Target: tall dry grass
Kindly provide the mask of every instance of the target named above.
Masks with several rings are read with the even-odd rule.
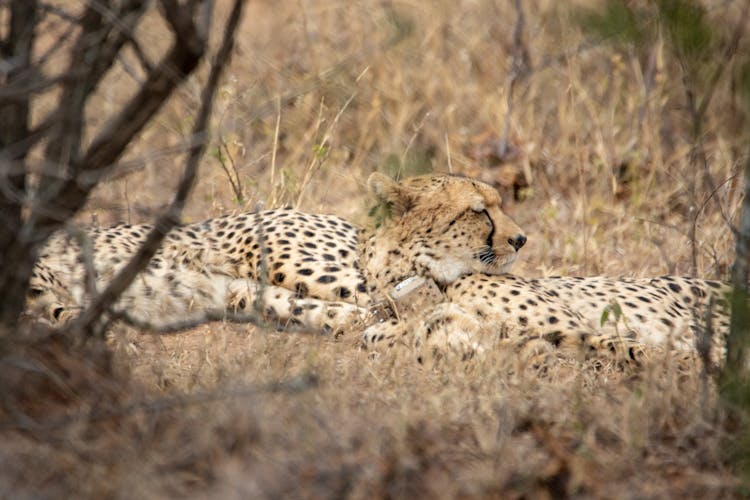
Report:
[[[115,326],[106,349],[55,338],[15,352],[3,362],[5,404],[0,423],[0,496],[165,497],[178,495],[236,497],[488,497],[720,497],[737,495],[741,482],[727,457],[726,442],[731,442],[712,382],[680,360],[658,357],[639,370],[563,359],[528,365],[513,351],[498,351],[467,363],[450,360],[420,367],[407,351],[370,359],[352,335],[341,340],[264,331],[248,326],[215,323],[174,335],[160,337]],[[497,184],[505,199],[505,207],[530,237],[515,271],[525,277],[558,274],[629,276],[691,273],[692,245],[688,236],[692,215],[700,208],[695,245],[698,276],[724,277],[732,261],[732,236],[723,217],[734,220],[742,189],[738,173],[747,121],[734,100],[731,77],[721,81],[705,123],[703,140],[718,189],[713,193],[690,163],[691,144],[680,71],[661,42],[650,49],[650,62],[639,53],[590,42],[569,4],[544,0],[523,3],[526,16],[524,40],[531,58],[531,72],[516,83],[510,126],[511,161],[501,166],[489,152],[502,135],[515,13],[511,2],[301,2],[250,2],[214,116],[215,139],[185,217],[195,221],[233,211],[287,205],[336,214],[367,224],[366,174],[377,169],[404,175],[425,171],[466,173]],[[102,223],[149,220],[169,200],[182,163],[171,151],[184,146],[199,88],[189,84],[175,97],[129,153],[113,180],[98,187],[80,221]],[[128,93],[129,76],[121,70],[112,73],[89,112],[94,127]],[[165,50],[157,15],[140,34],[148,51]],[[718,23],[728,22],[739,7],[731,2],[709,12]]]

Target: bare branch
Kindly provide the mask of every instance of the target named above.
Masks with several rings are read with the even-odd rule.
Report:
[[[81,163],[84,170],[92,171],[109,166],[116,161],[126,146],[160,108],[163,103],[185,75],[190,74],[196,67],[205,50],[205,46],[182,43],[185,39],[193,37],[183,35],[179,36],[172,48],[159,65],[148,77],[139,91],[114,119],[109,122],[93,140]]]
[[[202,52],[205,48],[207,40],[203,35],[204,34],[194,21],[196,6],[196,0],[188,1],[188,8],[179,4],[176,0],[161,0],[161,4],[165,11],[165,18],[172,29],[177,41],[178,45],[183,44],[188,47],[191,52]],[[203,2],[207,2],[211,0],[203,0]]]
[[[73,25],[77,24],[79,20],[78,18],[66,10],[58,6],[52,5],[48,3],[40,3],[40,9],[45,15],[50,14],[55,16]]]
[[[691,247],[691,275],[695,276],[697,272],[697,230],[698,220],[704,207],[708,201],[714,200],[723,219],[727,222],[732,231],[736,232],[718,199],[714,195],[718,189],[711,173],[708,158],[705,150],[703,138],[703,121],[714,92],[718,86],[719,81],[730,61],[734,58],[745,30],[746,18],[750,4],[746,4],[739,21],[728,44],[708,81],[705,93],[699,105],[692,80],[692,75],[683,56],[678,56],[682,69],[682,80],[692,127],[692,143],[690,152],[691,176],[688,189],[692,211],[689,232],[689,240]],[[699,169],[702,174],[702,180],[705,187],[711,191],[707,198],[701,203],[698,199],[698,181],[697,177]]]
[[[0,45],[0,59],[14,63],[0,75],[3,90],[29,84],[28,76],[31,72],[36,20],[36,0],[16,0],[11,4],[10,21],[10,29],[6,38]],[[22,162],[26,154],[9,155],[6,148],[21,141],[28,134],[30,97],[28,93],[16,100],[0,102],[0,147],[3,151],[0,160],[3,164]],[[12,240],[19,225],[21,207],[17,205],[15,200],[0,196],[0,213],[4,218],[8,218],[8,224],[0,224],[0,248],[6,248],[8,242]],[[23,169],[2,168],[0,172],[0,182],[22,193],[25,189],[25,173]]]
[[[4,105],[9,103],[26,100],[33,94],[43,92],[52,87],[70,80],[72,75],[70,74],[63,74],[50,77],[45,77],[36,73],[32,70],[22,81],[17,81],[12,84],[4,85],[0,90],[0,105]],[[77,73],[79,77],[81,72],[76,72]]]
[[[62,183],[44,176],[40,182],[42,201],[39,206],[49,205],[48,209],[55,213],[72,215],[84,204],[89,192],[106,174],[110,165],[114,163],[135,136],[155,114],[184,77],[194,70],[203,54],[204,48],[200,47],[198,51],[191,51],[187,45],[177,40],[159,65],[147,78],[136,94],[93,140],[87,151],[74,159],[70,166],[71,173]],[[34,234],[37,242],[45,239],[60,225],[35,209],[29,217],[25,229],[25,234]],[[96,62],[79,92],[85,97],[92,91],[104,75],[107,69],[103,63]],[[120,30],[100,55],[100,60],[105,60],[111,65],[119,50],[129,37]],[[125,15],[129,33],[142,13],[143,0],[133,0],[124,7],[130,9]],[[65,113],[57,110],[40,125],[55,127],[60,118],[64,120]],[[95,19],[100,15],[96,9],[91,9],[90,16]],[[90,173],[84,180],[80,174],[84,172]]]
[[[219,137],[218,158],[219,164],[225,173],[236,198],[240,203],[244,202],[244,190],[237,166],[226,142],[222,136]],[[225,157],[229,160],[229,166],[226,164]]]
[[[169,23],[175,31],[174,43],[161,62],[149,75],[133,97],[94,139],[86,151],[80,151],[83,126],[85,103],[114,63],[124,44],[129,40],[148,2],[144,0],[119,0],[115,11],[111,9],[112,0],[89,0],[79,22],[80,31],[71,49],[75,55],[67,72],[70,79],[64,82],[58,108],[49,114],[35,130],[13,128],[26,131],[6,143],[13,144],[11,151],[18,155],[25,155],[33,145],[44,138],[48,139],[45,155],[47,164],[58,166],[54,170],[42,172],[28,218],[21,224],[20,206],[15,198],[6,204],[19,214],[13,218],[13,212],[2,210],[3,216],[9,213],[16,224],[3,224],[9,239],[3,247],[2,262],[18,262],[17,268],[0,272],[0,290],[10,298],[0,309],[2,323],[14,325],[22,309],[28,280],[32,272],[38,246],[84,205],[91,190],[106,174],[132,140],[154,115],[183,79],[196,68],[205,51],[205,41],[201,39],[192,23],[197,4],[193,1],[181,5],[173,0],[163,0],[168,12],[174,12],[176,21]],[[29,4],[33,15],[36,11],[36,1],[15,0],[20,13]],[[15,192],[25,192],[25,167],[15,183]],[[30,17],[18,26],[29,26],[33,34],[36,18]],[[84,182],[79,175],[84,172],[91,174]],[[12,116],[26,116],[26,113],[13,113]],[[3,42],[4,49],[14,45]]]
[[[198,15],[197,30],[201,39],[208,40],[209,36],[212,18],[213,18],[214,4],[214,0],[204,0],[200,5]]]
[[[166,212],[157,219],[152,230],[136,254],[83,313],[80,317],[73,322],[71,328],[90,332],[98,318],[116,301],[119,296],[132,282],[136,275],[146,267],[158,249],[165,235],[179,223],[180,214],[194,183],[199,163],[206,146],[207,129],[215,92],[222,72],[231,54],[234,43],[235,32],[240,20],[244,3],[243,0],[235,0],[227,25],[221,46],[212,65],[206,85],[202,91],[201,104],[192,133],[193,138],[199,139],[191,149],[187,160],[185,170],[172,203]],[[172,26],[178,26],[181,22],[175,18]],[[164,0],[163,4],[171,4],[173,0]]]
[[[525,77],[529,71],[529,59],[528,51],[523,42],[523,31],[525,23],[525,19],[523,9],[520,0],[515,0],[514,4],[517,14],[517,18],[513,34],[513,57],[506,90],[506,114],[502,137],[498,145],[497,156],[502,159],[506,156],[508,145],[508,138],[513,106],[513,96],[516,80]]]
[[[104,23],[100,10],[89,3],[81,19],[81,31],[74,44],[72,53],[77,57],[71,58],[68,73],[75,76],[65,81],[62,90],[58,108],[58,119],[51,132],[45,155],[48,160],[67,165],[78,158],[83,126],[83,115],[87,92],[85,86],[87,75],[93,73],[93,67],[97,60],[102,58],[103,39],[108,35],[108,28]],[[93,61],[87,65],[85,72],[78,71],[83,61]],[[44,177],[40,185],[47,184]]]
[[[148,59],[145,53],[136,39],[132,38],[128,42],[134,53],[144,72],[149,73],[153,72],[153,65]]]
[[[15,241],[22,225],[22,206],[12,193],[22,193],[26,191],[25,151],[13,152],[5,149],[9,146],[22,142],[29,132],[30,112],[30,94],[16,101],[0,103],[0,182],[9,190],[0,192],[0,261],[7,264],[0,274],[0,300],[3,304],[0,322],[12,323],[17,316],[16,310],[20,312],[24,298],[23,294],[18,295],[19,290],[3,286],[7,280],[28,281],[24,278],[32,273],[28,253],[15,248]],[[0,42],[0,59],[14,61],[10,68],[0,76],[3,87],[13,86],[30,74],[35,38],[35,29],[37,22],[37,0],[14,0],[10,7],[10,24],[7,37]],[[14,263],[17,256],[22,256],[21,264],[13,267],[7,263]]]
[[[86,73],[79,79],[73,79],[63,89],[63,97],[60,102],[65,106],[66,98],[76,99],[78,96],[82,101],[81,106],[98,85],[112,65],[125,43],[133,38],[132,34],[145,9],[145,0],[130,0],[124,3],[116,13],[103,9],[99,1],[92,1],[84,14],[82,22],[84,29],[77,41],[74,50],[75,54],[92,57]],[[68,72],[72,74],[79,65],[81,61],[73,60]],[[64,107],[60,116],[63,122],[67,121],[67,114]],[[52,145],[48,150],[53,150],[61,146],[51,141]],[[74,167],[74,174],[79,169]],[[78,159],[73,155],[72,160]],[[78,106],[78,102],[73,105]]]
[[[738,19],[737,25],[733,31],[733,34],[722,55],[718,60],[719,62],[716,66],[714,72],[709,80],[708,89],[699,106],[696,112],[698,118],[702,119],[705,115],[717,86],[719,81],[725,70],[729,66],[729,62],[737,52],[741,40],[744,35],[745,28],[747,23],[747,17],[750,10],[750,3],[745,3],[744,9]]]
[[[92,185],[81,190],[77,185],[76,175],[86,167],[81,162],[80,144],[83,132],[85,103],[110,68],[144,11],[144,0],[129,0],[121,3],[118,12],[113,12],[107,8],[107,2],[93,1],[88,4],[81,20],[82,29],[73,47],[73,52],[76,56],[71,61],[68,74],[74,76],[64,82],[58,108],[51,114],[57,118],[52,124],[45,154],[47,161],[58,164],[67,175],[65,180],[60,181],[57,176],[43,175],[39,182],[39,199],[20,235],[22,240],[31,245],[35,245],[47,238],[51,232],[59,227],[59,222],[40,215],[37,207],[51,208],[55,212],[69,217],[82,206]],[[85,70],[81,73],[76,72],[83,63]],[[57,205],[56,200],[62,201],[61,206],[46,206]]]
[[[738,231],[735,235],[735,259],[732,269],[732,281],[733,287],[732,298],[732,313],[730,319],[730,332],[727,342],[727,367],[728,373],[739,373],[746,368],[745,359],[745,349],[747,349],[750,338],[748,312],[748,279],[750,275],[750,149],[744,164],[744,197],[742,204]]]

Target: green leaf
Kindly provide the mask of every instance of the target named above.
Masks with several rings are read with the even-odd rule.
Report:
[[[621,307],[615,300],[605,307],[602,313],[600,320],[600,326],[604,326],[609,319],[611,313],[614,317],[615,323],[619,322],[623,315]]]
[[[397,180],[401,177],[403,167],[399,158],[395,153],[391,153],[386,157],[380,170],[381,171],[390,177]]]
[[[610,309],[610,305],[607,305],[604,309],[601,316],[600,321],[600,326],[604,326],[607,322],[609,317]]]
[[[223,155],[221,151],[218,147],[213,146],[209,148],[208,154],[212,157],[221,162],[224,160]]]
[[[327,145],[323,144],[317,144],[313,146],[313,152],[316,158],[316,159],[321,160],[325,158],[328,154],[329,152],[329,148]]]
[[[695,62],[703,57],[711,46],[714,35],[706,17],[704,7],[692,0],[661,0],[657,3],[661,22],[665,29],[673,46],[677,49],[678,53],[687,58],[689,62]]]
[[[628,43],[641,44],[645,37],[643,16],[638,16],[624,0],[607,0],[602,9],[587,9],[579,11],[579,22],[582,28],[602,38],[607,39],[615,38]]]
[[[616,301],[611,304],[611,306],[612,306],[616,321],[619,321],[620,319],[623,315],[622,310],[620,305]]]
[[[389,42],[391,44],[397,43],[413,34],[415,27],[415,21],[401,12],[386,5],[385,10],[385,17],[390,24],[394,31],[392,38]]]

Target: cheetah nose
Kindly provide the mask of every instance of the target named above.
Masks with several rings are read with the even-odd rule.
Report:
[[[524,246],[527,240],[527,238],[523,235],[519,234],[514,237],[512,237],[507,240],[510,245],[517,251]]]

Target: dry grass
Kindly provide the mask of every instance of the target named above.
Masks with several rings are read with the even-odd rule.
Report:
[[[701,377],[700,369],[659,357],[639,370],[556,360],[542,366],[526,365],[510,348],[467,363],[451,361],[420,367],[407,351],[373,359],[357,348],[357,339],[281,334],[247,326],[214,323],[176,335],[156,336],[116,327],[107,346],[80,345],[55,337],[10,350],[0,365],[0,388],[4,404],[0,419],[0,496],[157,497],[450,497],[461,496],[646,498],[735,496],[740,482],[727,459],[725,444],[730,440],[712,383]],[[690,208],[701,205],[711,191],[690,165],[689,123],[684,112],[680,72],[660,45],[654,48],[655,81],[648,91],[639,56],[603,45],[574,54],[586,40],[567,7],[551,0],[526,1],[526,40],[535,70],[517,84],[510,130],[513,160],[502,169],[486,151],[503,131],[514,12],[510,2],[395,2],[251,2],[215,113],[216,145],[205,161],[185,219],[197,220],[233,211],[292,204],[365,222],[368,207],[363,181],[373,169],[409,173],[427,169],[468,173],[499,184],[508,210],[530,237],[516,272],[525,276],[560,274],[630,276],[691,273]],[[129,159],[147,159],[142,167],[122,166],[121,175],[97,189],[81,221],[149,220],[169,200],[180,169],[180,156],[158,153],[184,143],[196,99],[196,86],[186,85],[129,153]],[[747,136],[728,81],[722,81],[704,125],[704,141],[715,182],[724,182],[699,214],[696,247],[698,276],[724,277],[732,260],[732,237],[718,207],[734,220],[742,189],[736,174]],[[114,72],[89,112],[94,121],[114,108],[128,89],[128,76]],[[158,21],[142,33],[150,51],[163,50]],[[711,12],[731,19],[733,4]],[[527,185],[514,193],[513,180]]]
[[[728,437],[718,428],[712,390],[704,385],[696,369],[680,373],[661,360],[636,372],[561,361],[541,367],[522,365],[513,351],[498,351],[472,363],[446,362],[425,370],[404,353],[372,360],[345,341],[253,331],[213,325],[184,335],[157,337],[120,333],[114,347],[119,362],[131,365],[132,382],[111,382],[112,375],[92,374],[82,382],[68,381],[72,393],[85,395],[64,411],[45,386],[24,411],[43,427],[17,421],[23,430],[6,429],[2,456],[5,493],[32,495],[159,497],[185,494],[228,497],[331,496],[375,497],[388,496],[442,498],[460,496],[559,496],[564,493],[600,497],[728,496],[738,484],[726,465],[720,444]],[[45,366],[57,369],[47,357]]]

